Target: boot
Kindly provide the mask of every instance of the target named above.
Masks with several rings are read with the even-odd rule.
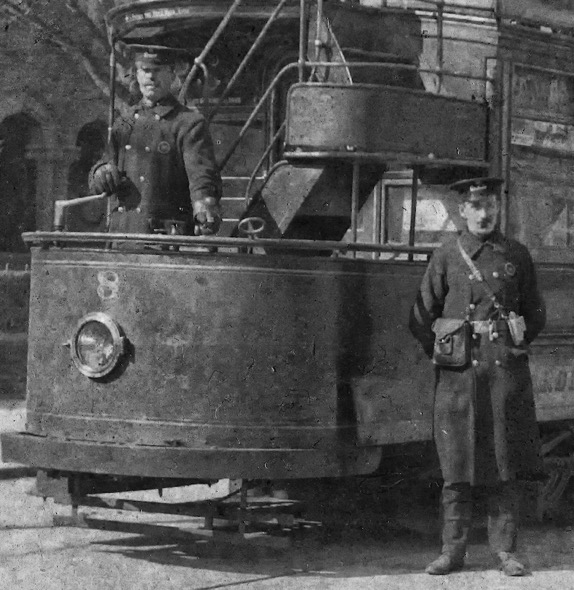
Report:
[[[445,575],[451,572],[461,570],[464,565],[464,558],[459,558],[446,553],[443,553],[426,567],[425,572],[431,575]]]
[[[515,577],[522,576],[526,575],[526,569],[524,565],[518,560],[514,554],[506,552],[499,552],[498,557],[500,561],[500,568],[505,575]]]
[[[472,512],[471,489],[468,483],[444,484],[441,498],[443,511],[442,546],[441,555],[428,566],[425,571],[432,575],[442,575],[459,570],[463,567],[471,521]]]
[[[516,482],[503,482],[489,493],[488,510],[488,533],[490,548],[499,560],[500,567],[504,574],[510,576],[523,576],[526,572],[526,568],[515,556],[519,515],[519,509],[520,491]]]

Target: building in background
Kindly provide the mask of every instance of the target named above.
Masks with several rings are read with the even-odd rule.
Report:
[[[80,168],[104,147],[107,124],[107,46],[102,19],[105,2],[69,2],[54,0],[49,3],[17,2],[6,0],[0,8],[0,71],[2,82],[0,87],[0,200],[2,207],[0,222],[0,253],[26,252],[20,237],[22,231],[51,228],[54,201],[86,189],[78,184]],[[75,229],[94,229],[93,216],[90,212],[86,226],[82,228],[82,218],[71,220]]]
[[[105,145],[108,105],[106,80],[108,52],[101,16],[105,3],[52,0],[48,3],[5,0],[0,5],[0,158],[0,398],[23,398],[25,394],[29,279],[27,249],[20,237],[22,231],[51,229],[54,201],[86,191],[80,177],[87,165]],[[78,218],[69,217],[73,229],[94,229],[97,211],[77,211]]]

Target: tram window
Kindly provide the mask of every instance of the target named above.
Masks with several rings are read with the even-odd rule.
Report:
[[[524,65],[517,65],[514,70],[512,100],[510,178],[507,209],[507,234],[528,246],[535,261],[557,263],[574,262],[574,119],[574,76],[569,72],[560,72],[553,69],[535,68]]]
[[[574,174],[572,158],[553,154],[545,154],[532,150],[514,147],[513,151],[511,183],[508,207],[508,233],[529,247],[535,260],[541,262],[574,262]]]
[[[455,195],[445,186],[418,185],[414,245],[435,247],[441,244],[449,234],[457,231],[458,215],[458,206]],[[399,183],[401,184],[386,183],[380,194],[382,202],[379,210],[381,215],[380,226],[380,235],[375,237],[377,242],[397,246],[405,246],[409,244],[411,217],[412,184]],[[408,256],[392,254],[380,256],[383,258],[389,258],[402,259]],[[426,256],[416,256],[415,259],[422,259],[426,260]]]
[[[360,212],[358,237],[359,241],[401,246],[409,245],[411,215],[412,182],[403,180],[396,182],[384,182],[380,188],[375,190]],[[418,185],[414,245],[418,246],[435,247],[441,244],[449,234],[457,231],[459,221],[457,196],[444,185]],[[380,259],[408,259],[406,254],[386,254],[381,254]],[[427,259],[426,255],[414,257],[423,260]]]

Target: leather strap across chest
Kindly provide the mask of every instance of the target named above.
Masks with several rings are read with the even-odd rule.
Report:
[[[495,308],[500,312],[502,317],[507,317],[502,305],[498,301],[492,289],[480,271],[476,266],[464,248],[459,238],[457,240],[457,244],[462,257],[469,268],[473,277],[482,285],[487,295],[492,302]]]

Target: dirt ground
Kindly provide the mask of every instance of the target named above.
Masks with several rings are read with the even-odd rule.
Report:
[[[471,541],[466,570],[444,577],[432,577],[424,574],[424,566],[436,556],[438,548],[437,490],[428,485],[375,492],[371,482],[358,491],[361,482],[315,485],[309,497],[321,498],[308,513],[325,519],[322,525],[312,523],[294,538],[263,536],[236,543],[213,541],[199,533],[202,520],[154,515],[125,517],[116,511],[85,511],[107,529],[52,527],[53,505],[29,494],[34,485],[32,478],[0,482],[0,571],[2,588],[24,590],[87,590],[96,589],[133,590],[204,590],[220,588],[257,589],[269,588],[292,589],[439,589],[498,590],[507,588],[561,590],[574,587],[574,532],[566,517],[541,525],[529,521],[521,530],[520,553],[530,566],[531,575],[520,579],[505,578],[497,569],[489,553],[480,515]],[[165,501],[182,500],[175,489],[166,494]],[[157,492],[146,492],[147,499],[158,499]]]

